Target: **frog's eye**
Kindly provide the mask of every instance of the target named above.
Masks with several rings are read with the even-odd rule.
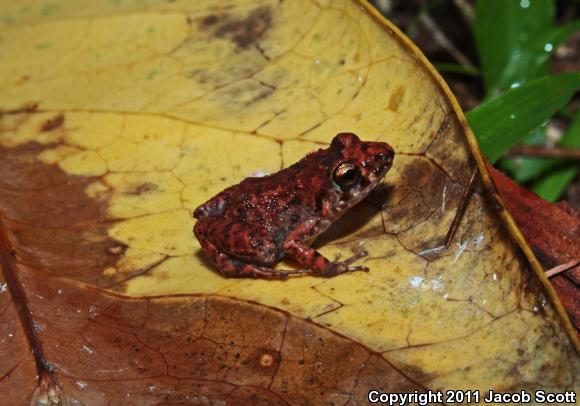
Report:
[[[336,186],[342,191],[346,191],[350,189],[358,184],[361,178],[361,170],[355,163],[350,161],[346,161],[339,164],[335,169],[333,173],[333,181]]]

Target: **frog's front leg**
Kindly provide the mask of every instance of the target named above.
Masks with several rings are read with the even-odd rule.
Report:
[[[333,276],[348,272],[361,271],[368,271],[368,268],[364,266],[351,266],[349,265],[368,254],[364,251],[354,256],[343,261],[331,261],[315,250],[304,243],[304,241],[316,236],[330,226],[330,222],[323,220],[307,220],[294,229],[287,237],[284,243],[284,249],[287,254],[304,266],[313,274],[324,276]]]

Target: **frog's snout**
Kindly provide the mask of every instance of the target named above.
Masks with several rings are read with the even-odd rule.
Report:
[[[386,143],[382,142],[374,142],[369,144],[368,152],[370,152],[375,168],[381,170],[388,170],[392,166],[393,160],[395,153],[391,146]]]
[[[392,164],[393,158],[393,154],[389,154],[380,152],[373,157],[379,166],[389,166],[389,168]]]

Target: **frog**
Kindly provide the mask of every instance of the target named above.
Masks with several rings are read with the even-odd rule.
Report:
[[[311,243],[354,206],[363,200],[382,180],[392,165],[395,153],[392,147],[385,142],[373,141],[361,141],[355,133],[338,133],[328,147],[312,151],[299,161],[288,167],[270,175],[259,177],[249,177],[237,184],[227,188],[193,210],[193,217],[197,219],[193,231],[202,249],[209,258],[219,273],[227,277],[249,277],[269,279],[286,279],[290,276],[307,275],[330,277],[357,271],[369,271],[368,267],[353,264],[368,253],[363,250],[342,261],[338,255],[332,261],[311,247]],[[282,270],[272,268],[287,255],[304,268],[289,270]]]

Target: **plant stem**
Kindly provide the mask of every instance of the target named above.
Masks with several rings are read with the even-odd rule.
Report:
[[[559,158],[576,160],[580,160],[580,148],[552,147],[551,148],[542,146],[526,146],[522,145],[511,148],[507,154],[510,156],[525,156],[532,157],[555,158]]]

